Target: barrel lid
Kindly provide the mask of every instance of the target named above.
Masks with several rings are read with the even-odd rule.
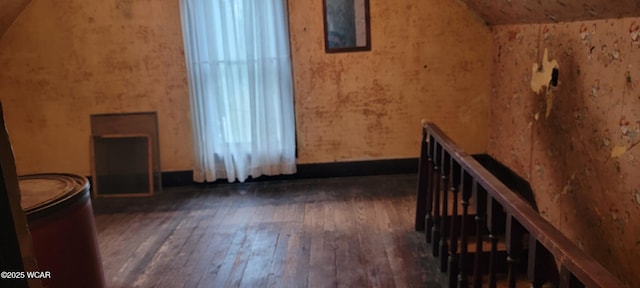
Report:
[[[88,180],[84,177],[71,174],[58,174],[37,174],[20,176],[18,181],[21,193],[21,207],[27,214],[41,210],[56,204],[69,198],[88,188]]]

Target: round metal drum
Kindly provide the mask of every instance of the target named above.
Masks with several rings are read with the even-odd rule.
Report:
[[[21,192],[21,205],[27,217],[39,272],[50,272],[50,278],[42,280],[45,287],[105,287],[104,278],[89,190],[89,183],[85,177],[69,174],[38,174],[19,177],[19,184]]]

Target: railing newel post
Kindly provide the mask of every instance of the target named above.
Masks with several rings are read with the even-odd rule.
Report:
[[[429,166],[431,161],[430,156],[428,151],[429,145],[427,138],[427,131],[425,127],[422,127],[421,151],[420,152],[418,168],[417,198],[416,202],[415,229],[417,231],[421,231],[425,229],[425,225],[426,217],[428,192],[427,192],[429,172],[430,168]]]

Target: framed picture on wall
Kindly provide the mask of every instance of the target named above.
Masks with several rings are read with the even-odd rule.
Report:
[[[324,36],[326,53],[365,51],[371,50],[369,5],[369,0],[323,0],[324,24],[325,31]]]

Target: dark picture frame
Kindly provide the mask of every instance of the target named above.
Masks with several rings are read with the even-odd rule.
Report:
[[[324,33],[325,49],[326,53],[350,52],[363,51],[371,51],[369,0],[323,0]]]

